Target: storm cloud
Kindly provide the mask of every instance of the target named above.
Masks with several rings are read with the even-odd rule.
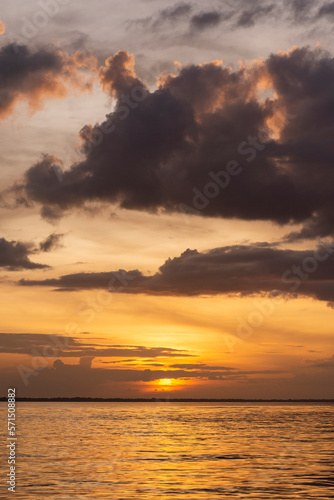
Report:
[[[55,218],[89,201],[113,203],[122,208],[155,212],[161,210],[191,213],[203,216],[273,221],[278,224],[303,223],[303,228],[293,239],[330,235],[334,233],[333,180],[334,147],[332,139],[334,130],[333,98],[334,59],[322,49],[297,48],[287,53],[272,54],[267,60],[234,70],[216,62],[182,68],[177,76],[163,75],[157,90],[150,92],[135,74],[133,56],[122,50],[109,59],[99,73],[104,90],[116,99],[115,109],[103,123],[82,128],[81,135],[86,158],[62,171],[62,182],[57,181],[54,171],[61,168],[54,157],[45,156],[26,171],[23,181],[14,187],[21,192],[20,197],[42,205],[42,216]],[[265,98],[260,95],[265,90],[275,93],[275,97]]]

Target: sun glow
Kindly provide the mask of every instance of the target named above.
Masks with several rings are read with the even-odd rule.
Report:
[[[172,383],[171,379],[167,379],[167,378],[165,379],[159,379],[158,384],[161,386],[171,386],[172,384]]]

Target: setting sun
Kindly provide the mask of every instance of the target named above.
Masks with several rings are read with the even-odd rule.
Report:
[[[172,384],[172,383],[171,379],[160,379],[158,383],[160,384],[158,385],[165,386],[171,386]]]

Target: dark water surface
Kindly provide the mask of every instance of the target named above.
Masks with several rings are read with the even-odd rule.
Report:
[[[155,499],[210,499],[313,499],[334,498],[334,406],[328,404],[184,403],[17,403],[17,493],[7,492],[5,481],[8,470],[6,450],[1,457],[2,478],[0,498],[39,500],[44,498],[59,499],[108,499],[112,500]],[[6,403],[0,403],[2,443],[6,443]]]

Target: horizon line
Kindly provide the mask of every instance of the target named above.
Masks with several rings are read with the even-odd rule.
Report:
[[[103,398],[81,397],[53,397],[49,398],[45,397],[16,397],[16,402],[246,402],[261,402],[265,403],[276,402],[289,403],[293,402],[298,403],[312,403],[310,402],[319,403],[334,403],[334,399],[328,399],[324,398],[320,399],[308,398],[304,398],[296,399],[292,398],[286,399],[262,399],[224,398],[172,398],[166,397],[166,399],[157,397],[147,398]],[[0,397],[0,402],[7,402],[7,396],[3,397]]]

